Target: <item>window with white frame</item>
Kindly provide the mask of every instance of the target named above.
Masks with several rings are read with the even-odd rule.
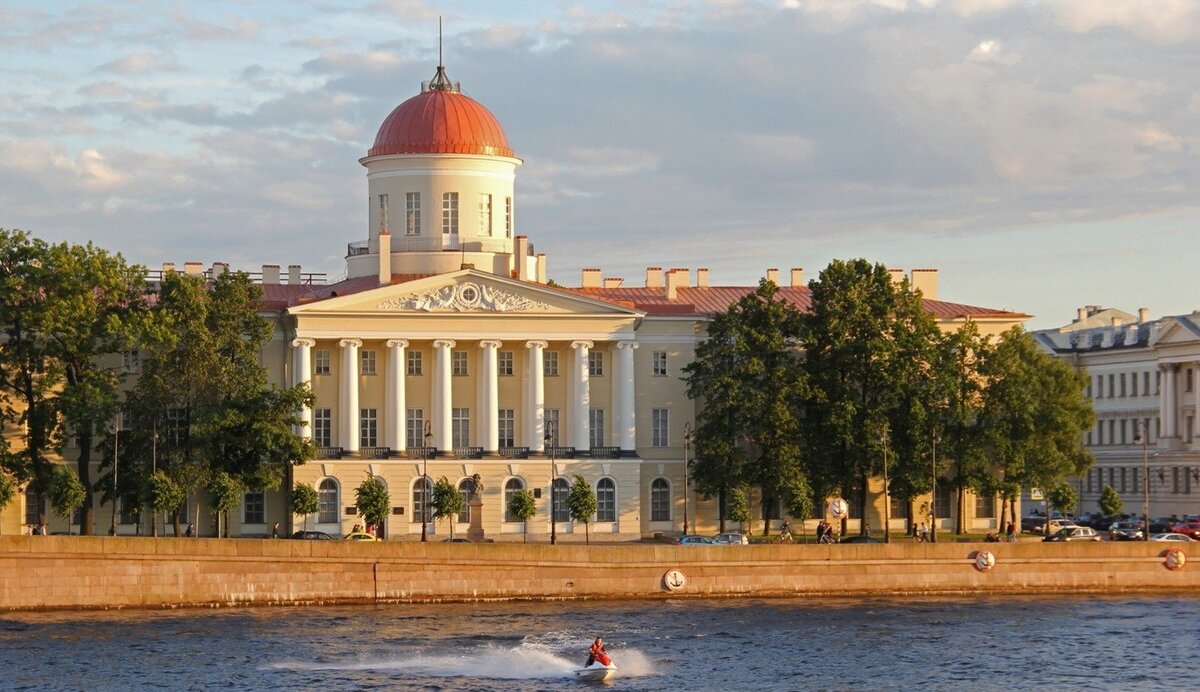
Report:
[[[545,351],[543,354],[543,366],[544,376],[549,377],[557,377],[559,373],[558,370],[558,352]]]
[[[386,231],[390,232],[388,213],[388,194],[379,194],[378,196],[380,220],[380,227],[381,231]]]
[[[663,351],[654,351],[652,354],[652,376],[667,376],[667,353]]]
[[[332,446],[332,420],[331,409],[327,408],[314,409],[313,428],[313,440],[315,445],[319,447],[328,447]]]
[[[339,505],[339,491],[337,482],[330,477],[321,482],[318,488],[318,514],[317,521],[322,524],[337,523],[339,519],[338,511]]]
[[[421,350],[410,350],[406,352],[407,370],[407,374],[413,376],[419,376],[423,374],[423,355]]]
[[[670,486],[669,482],[664,478],[656,478],[651,485],[651,521],[668,521],[671,519],[670,510],[671,509]]]
[[[559,446],[560,434],[560,413],[559,409],[545,409],[544,414],[544,425],[545,435],[549,438],[548,445],[555,447]]]
[[[378,446],[377,408],[364,408],[360,410],[360,447],[374,447]]]
[[[1108,398],[1115,398],[1116,394],[1115,381],[1115,375],[1111,373],[1107,377],[1107,388]]]
[[[497,370],[499,376],[513,376],[514,356],[513,351],[499,351],[497,358]]]
[[[123,372],[127,374],[135,373],[139,371],[140,359],[140,352],[136,349],[122,352],[123,368]]]
[[[1150,371],[1144,371],[1143,374],[1143,388],[1142,386],[1143,395],[1150,395]]]
[[[609,478],[601,478],[596,486],[597,507],[596,520],[600,522],[616,522],[616,487],[614,481]]]
[[[484,236],[492,236],[492,195],[485,193],[479,193],[479,235]]]
[[[469,478],[461,480],[458,486],[458,491],[462,499],[462,508],[456,517],[459,523],[470,523],[470,503],[474,481]]]
[[[468,355],[466,351],[452,351],[452,376],[468,376]]]
[[[512,238],[512,210],[513,212],[512,196],[505,197],[505,226],[506,238]]]
[[[329,350],[316,350],[314,353],[314,375],[329,375],[331,372],[331,359]]]
[[[413,236],[417,236],[421,235],[421,200],[419,192],[410,192],[406,194],[406,235]]]
[[[425,522],[432,520],[432,508],[430,505],[430,500],[432,492],[431,481],[427,478],[418,478],[414,483],[412,489],[412,510],[411,521],[415,523],[421,523],[423,514]]]
[[[452,445],[456,448],[469,446],[470,442],[470,414],[468,408],[452,408]]]
[[[651,446],[659,448],[668,446],[669,440],[668,430],[669,422],[669,410],[666,408],[652,408],[651,433]]]
[[[412,449],[421,448],[427,446],[423,438],[424,432],[424,420],[423,409],[419,408],[408,408],[406,412],[406,443],[408,448]]]
[[[570,489],[570,485],[566,479],[560,477],[554,479],[552,487],[552,493],[553,507],[552,511],[553,519],[556,523],[561,523],[570,521],[569,501]]]
[[[1119,378],[1119,397],[1126,397],[1126,373],[1120,373]]]
[[[360,375],[376,375],[376,367],[377,359],[375,350],[360,350]]]
[[[1130,374],[1131,393],[1130,391],[1131,396],[1135,397],[1139,396],[1139,380],[1138,373],[1135,372]]]
[[[498,412],[498,444],[500,448],[511,448],[515,446],[515,413],[514,409],[500,409]]]
[[[512,478],[505,482],[504,491],[504,522],[514,522],[518,521],[511,511],[512,501],[518,492],[524,489],[524,484],[519,478]]]
[[[590,377],[600,377],[604,375],[604,353],[600,351],[591,350],[588,355],[588,368]]]
[[[448,235],[457,235],[459,231],[458,228],[458,192],[445,192],[442,197],[442,233]]]
[[[591,408],[589,411],[589,447],[596,448],[605,446],[605,412],[603,408]]]
[[[264,493],[260,491],[255,491],[251,492],[247,492],[244,497],[244,524],[265,524],[265,502]]]

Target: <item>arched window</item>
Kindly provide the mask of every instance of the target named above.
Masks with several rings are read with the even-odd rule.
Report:
[[[470,508],[469,504],[473,494],[474,482],[471,478],[465,478],[458,485],[458,490],[463,499],[463,507],[456,518],[459,523],[469,523],[470,519]]]
[[[559,523],[570,521],[569,502],[570,486],[566,479],[562,478],[556,478],[553,483],[553,490],[552,494],[553,504],[553,513],[554,521]]]
[[[511,478],[505,483],[504,490],[504,519],[507,523],[519,521],[511,512],[511,506],[512,500],[516,493],[524,488],[523,482],[517,478]]]
[[[25,523],[31,525],[36,525],[40,523],[39,506],[39,500],[37,492],[30,485],[25,492]]]
[[[609,478],[602,478],[597,484],[596,492],[597,496],[597,509],[596,520],[602,522],[615,522],[617,517],[616,512],[616,487],[614,481]]]
[[[337,523],[339,516],[339,490],[337,482],[331,478],[327,478],[320,483],[318,489],[318,523]]]
[[[651,485],[651,521],[670,521],[671,517],[670,484],[665,478],[656,478]]]
[[[428,478],[419,478],[414,483],[412,490],[412,510],[411,521],[415,523],[421,522],[423,514],[426,521],[432,520],[430,501],[432,490],[431,484]]]

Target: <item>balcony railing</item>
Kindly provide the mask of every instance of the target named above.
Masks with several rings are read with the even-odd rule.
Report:
[[[392,451],[387,447],[364,447],[360,449],[360,458],[365,459],[386,459],[390,457]]]
[[[453,451],[456,459],[480,459],[483,455],[483,447],[469,447],[455,447]]]
[[[590,456],[594,458],[607,458],[609,459],[621,457],[621,448],[613,446],[604,446],[602,447],[591,447],[589,451]]]
[[[347,248],[347,257],[363,255],[369,254],[369,241],[363,240],[365,241],[356,241],[348,243]]]
[[[576,455],[576,448],[572,446],[548,446],[546,449],[546,455],[558,458],[574,458]]]
[[[530,452],[530,447],[501,447],[499,450],[499,455],[503,458],[524,459],[528,457]]]
[[[412,460],[419,460],[425,458],[435,458],[439,450],[435,447],[410,447],[405,450],[405,458]]]
[[[316,458],[321,459],[338,459],[342,456],[343,449],[340,447],[325,446],[323,447],[317,447],[316,454]]]

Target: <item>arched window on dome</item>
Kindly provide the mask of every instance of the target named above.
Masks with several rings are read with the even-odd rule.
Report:
[[[459,196],[457,192],[444,192],[442,198],[442,229],[443,235],[457,236],[459,232]]]

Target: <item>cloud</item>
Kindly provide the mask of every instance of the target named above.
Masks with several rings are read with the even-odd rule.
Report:
[[[967,55],[965,59],[976,62],[989,62],[1012,66],[1021,60],[1020,56],[1005,49],[999,41],[992,39],[979,42]]]
[[[1200,5],[1194,0],[1048,0],[1047,5],[1063,26],[1076,33],[1088,33],[1101,28],[1111,27],[1127,31],[1147,41],[1164,44],[1174,44],[1195,39],[1200,36]]]
[[[175,71],[179,69],[178,63],[173,56],[146,52],[135,52],[127,55],[122,58],[100,65],[98,70],[120,74],[143,74],[161,71]]]

